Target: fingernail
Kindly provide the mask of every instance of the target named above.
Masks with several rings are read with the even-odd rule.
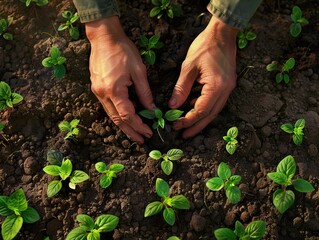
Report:
[[[174,107],[172,106],[176,105],[177,101],[176,98],[171,98],[169,101],[169,102],[170,107]]]

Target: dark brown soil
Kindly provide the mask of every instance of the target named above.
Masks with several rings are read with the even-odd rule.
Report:
[[[61,13],[67,9],[75,10],[70,0],[51,0],[47,6],[26,8],[19,0],[4,0],[0,6],[0,18],[12,16],[15,20],[8,30],[14,34],[14,40],[9,42],[0,38],[0,80],[8,83],[12,89],[24,96],[24,101],[6,117],[7,112],[1,112],[3,120],[8,120],[8,125],[0,139],[0,195],[8,195],[18,188],[23,188],[30,205],[38,210],[42,219],[34,224],[24,224],[16,239],[31,240],[41,240],[48,236],[52,239],[64,239],[69,231],[76,226],[75,218],[78,213],[86,213],[94,218],[103,213],[114,214],[121,219],[115,231],[108,235],[103,235],[101,239],[166,239],[174,234],[182,239],[213,239],[213,230],[220,227],[233,227],[236,219],[246,224],[256,219],[264,220],[267,224],[265,239],[319,239],[319,94],[318,58],[319,52],[319,4],[317,0],[293,1],[264,1],[251,21],[253,30],[258,36],[243,50],[238,50],[238,77],[237,86],[220,116],[201,133],[189,140],[183,140],[178,133],[172,132],[164,135],[166,142],[162,143],[156,135],[142,147],[133,143],[112,123],[91,91],[88,66],[90,48],[82,25],[80,41],[72,41],[66,34],[56,31],[61,19]],[[148,68],[148,78],[158,106],[167,109],[167,101],[178,76],[181,64],[192,41],[206,25],[210,17],[205,7],[207,1],[178,1],[184,11],[184,16],[173,20],[148,18],[152,5],[150,0],[127,1],[121,0],[120,4],[122,13],[121,20],[128,36],[138,45],[140,35],[160,34],[165,46],[158,54],[157,64]],[[272,202],[272,194],[277,186],[267,177],[267,172],[274,171],[279,161],[288,155],[293,155],[297,164],[297,175],[311,182],[315,189],[311,194],[296,193],[296,202],[284,215],[278,212]],[[48,182],[52,179],[41,170],[47,164],[46,155],[49,149],[58,150],[71,159],[76,169],[80,169],[90,174],[90,180],[78,187],[75,191],[65,187],[56,197],[48,198],[46,194]],[[183,194],[191,201],[191,209],[178,212],[176,224],[171,228],[160,216],[144,218],[144,209],[149,202],[159,200],[154,189],[155,181],[159,176],[170,183],[172,194]],[[227,201],[224,192],[211,192],[204,185],[209,178],[216,176],[217,166],[222,161],[230,165],[233,172],[242,176],[240,187],[243,193],[241,201],[234,205]],[[153,149],[164,151],[173,147],[182,148],[185,157],[175,163],[173,175],[165,176],[157,163],[148,158],[148,152]],[[51,69],[42,68],[41,61],[47,55],[52,45],[57,45],[67,59],[67,76],[62,79],[53,79]],[[99,187],[99,176],[93,165],[100,161],[125,164],[125,168],[111,186],[104,190]],[[274,74],[266,71],[265,66],[273,60],[282,62],[290,57],[296,58],[296,68],[290,72],[292,80],[288,85],[275,83]],[[294,122],[299,118],[304,118],[306,122],[304,141],[301,146],[294,145],[290,137],[280,129],[280,125],[287,122]],[[310,24],[304,27],[299,38],[290,37],[289,30],[291,8],[295,4],[299,5]],[[80,133],[76,141],[64,140],[58,128],[59,121],[80,118]],[[239,148],[232,157],[225,150],[225,144],[222,138],[231,126],[239,127]],[[187,103],[183,108],[188,109]]]

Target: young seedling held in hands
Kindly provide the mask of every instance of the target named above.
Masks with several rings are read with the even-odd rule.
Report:
[[[48,186],[47,193],[48,197],[52,197],[56,195],[62,188],[62,181],[67,180],[65,179],[70,178],[69,185],[70,189],[75,189],[77,184],[85,181],[89,179],[89,178],[88,174],[80,170],[73,170],[72,162],[68,159],[64,159],[62,155],[63,154],[58,153],[55,151],[49,151],[47,155],[47,159],[50,164],[50,165],[45,166],[43,169],[44,172],[52,176],[55,176],[60,177],[60,180],[54,180],[50,182]]]
[[[156,201],[152,202],[147,205],[144,213],[144,217],[147,217],[152,216],[158,214],[163,210],[163,217],[166,222],[170,225],[173,226],[175,222],[176,217],[175,213],[175,209],[188,209],[190,208],[190,204],[188,200],[185,196],[181,195],[177,195],[172,197],[169,197],[169,186],[166,181],[160,178],[156,178],[156,192],[158,196],[162,198],[162,201]]]
[[[11,24],[13,20],[13,18],[8,18],[6,19],[0,19],[0,36],[1,36],[6,40],[13,40],[13,35],[11,33],[7,32],[7,29]]]
[[[298,6],[294,6],[292,10],[291,18],[290,33],[293,37],[298,37],[302,30],[302,25],[305,25],[309,24],[308,20],[302,17],[302,11]]]
[[[238,32],[237,37],[238,41],[237,42],[239,48],[242,49],[246,47],[248,43],[248,41],[252,41],[252,40],[256,39],[257,35],[249,29],[251,28],[249,27]]]
[[[142,34],[140,41],[140,45],[141,49],[140,52],[141,56],[143,56],[145,60],[148,64],[152,65],[155,63],[156,59],[156,54],[154,50],[162,48],[164,45],[160,40],[159,42],[160,37],[159,35],[155,35],[149,38],[149,39],[143,35]]]
[[[13,92],[12,91],[9,85],[5,82],[1,81],[0,84],[0,110],[4,110],[7,108],[13,108],[13,106],[19,103],[23,100],[23,98],[20,94]]]
[[[48,4],[48,0],[20,0],[21,2],[25,3],[25,4],[28,8],[32,2],[33,3],[36,4],[36,5],[42,7],[40,6],[44,6]]]
[[[237,148],[238,140],[237,142],[236,138],[238,134],[238,128],[236,127],[232,127],[227,131],[227,135],[225,136],[223,136],[223,138],[226,142],[226,151],[231,155],[233,155],[235,152]]]
[[[34,223],[40,219],[38,212],[33,208],[28,206],[28,202],[27,201],[23,189],[19,189],[13,193],[9,196],[0,196],[0,216],[6,217],[2,223],[1,229],[1,233],[3,240],[12,240],[19,232],[24,222],[25,223]]]
[[[298,119],[295,123],[295,125],[293,125],[290,123],[286,123],[281,125],[281,129],[285,132],[291,134],[292,134],[292,138],[294,143],[297,145],[301,145],[303,140],[303,134],[304,136],[303,130],[305,126],[305,120],[303,119]]]
[[[77,127],[79,123],[80,120],[78,119],[74,119],[70,122],[66,121],[66,120],[61,122],[58,126],[60,130],[60,131],[65,132],[67,133],[64,139],[75,139],[75,135],[76,137],[79,133],[79,129]]]
[[[305,180],[300,178],[296,179],[293,179],[296,171],[296,164],[294,159],[290,154],[283,159],[279,163],[276,168],[276,172],[271,172],[266,175],[277,184],[281,185],[281,188],[278,188],[273,194],[273,203],[279,212],[282,214],[289,208],[292,206],[295,200],[295,195],[293,191],[286,188],[292,185],[296,191],[305,193],[314,191],[313,186],[309,182]]]
[[[124,165],[120,164],[111,164],[108,168],[104,162],[99,162],[95,164],[95,169],[100,173],[102,173],[102,175],[99,183],[101,188],[106,188],[110,186],[113,180],[113,178],[115,178],[118,176],[115,174],[120,172],[124,169]]]
[[[150,10],[150,17],[155,17],[156,15],[159,20],[165,13],[169,18],[173,19],[172,18],[181,16],[184,13],[179,5],[172,4],[170,0],[152,0],[152,4],[156,6]]]
[[[62,31],[68,29],[69,31],[69,35],[70,35],[72,39],[77,40],[79,37],[79,31],[78,27],[72,25],[79,19],[79,17],[77,13],[74,14],[70,11],[65,11],[62,13],[62,17],[66,20],[66,22],[62,24],[58,27],[58,31]]]
[[[256,240],[261,240],[265,234],[266,224],[265,222],[261,220],[257,220],[250,223],[245,228],[241,222],[237,221],[236,220],[235,226],[235,230],[234,230],[227,228],[221,228],[217,229],[214,231],[214,235],[217,240],[238,240],[236,239],[245,240],[253,239]]]
[[[277,62],[273,62],[267,65],[266,67],[267,71],[271,72],[272,71],[279,71],[276,75],[275,79],[277,83],[283,82],[281,81],[283,80],[287,85],[290,81],[290,77],[289,74],[288,74],[290,70],[292,70],[295,65],[295,59],[293,58],[289,58],[284,64],[283,66],[279,66]]]
[[[53,46],[50,51],[50,56],[42,60],[42,64],[44,67],[51,68],[52,66],[53,70],[53,75],[57,78],[62,78],[65,76],[66,70],[64,63],[66,62],[66,58],[61,56],[61,52],[59,50],[56,46]]]
[[[241,191],[237,185],[238,185],[241,179],[241,176],[237,175],[231,175],[231,171],[229,167],[226,163],[222,162],[221,162],[218,167],[218,177],[216,177],[209,179],[206,183],[207,188],[213,191],[220,191],[223,187],[225,190],[227,199],[232,203],[235,204],[239,202],[241,198]]]
[[[161,167],[163,171],[166,175],[170,175],[172,173],[173,169],[173,161],[180,159],[183,155],[183,151],[180,149],[170,149],[166,154],[162,154],[159,150],[152,150],[149,154],[150,157],[155,160],[159,160],[162,159],[161,163]]]
[[[119,221],[119,219],[117,216],[109,214],[103,214],[97,217],[95,221],[89,216],[85,214],[80,214],[78,215],[77,215],[76,219],[79,223],[79,227],[75,228],[69,232],[66,238],[66,240],[100,240],[100,233],[104,233],[113,231],[117,226]]]

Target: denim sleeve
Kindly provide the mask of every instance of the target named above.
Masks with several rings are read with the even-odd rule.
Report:
[[[211,0],[207,7],[210,12],[215,16],[225,23],[230,25],[235,28],[242,29],[246,26],[260,4],[263,0]]]
[[[101,18],[110,16],[119,15],[119,10],[118,5],[116,0],[73,0],[74,4],[77,9],[78,14],[82,23],[90,22],[96,20],[101,19]]]

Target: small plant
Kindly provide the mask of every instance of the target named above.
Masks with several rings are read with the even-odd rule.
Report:
[[[226,142],[226,151],[231,155],[233,155],[235,152],[237,148],[237,146],[238,140],[237,142],[236,138],[238,134],[238,128],[236,127],[231,127],[227,132],[226,136],[223,136],[223,138]]]
[[[251,31],[249,27],[239,31],[239,32],[237,36],[238,41],[237,42],[239,48],[242,49],[246,47],[248,43],[248,41],[252,41],[252,40],[256,39],[257,35],[255,33]]]
[[[296,171],[296,164],[294,159],[290,154],[283,159],[279,163],[276,168],[276,172],[271,172],[266,175],[277,184],[281,185],[281,188],[278,188],[273,194],[273,203],[278,210],[282,215],[285,211],[292,206],[295,200],[295,195],[293,191],[286,188],[292,185],[296,191],[303,192],[303,193],[312,192],[314,189],[312,185],[307,181],[303,179],[299,178],[297,179],[293,179]]]
[[[13,106],[19,103],[23,100],[23,98],[20,94],[13,92],[8,84],[2,81],[0,83],[0,110],[4,110],[7,108],[13,108]]]
[[[214,191],[218,191],[222,189],[223,187],[225,190],[227,199],[232,203],[235,204],[239,202],[241,197],[241,191],[237,185],[238,185],[241,179],[241,176],[237,175],[231,175],[231,171],[229,167],[226,163],[222,162],[218,165],[218,169],[217,173],[218,177],[214,177],[210,179],[206,182],[206,186],[211,190]]]
[[[190,208],[190,204],[188,200],[185,196],[181,195],[177,195],[172,197],[169,197],[169,186],[166,181],[160,178],[156,178],[156,192],[158,196],[162,198],[162,202],[158,201],[156,201],[152,202],[147,205],[144,213],[144,217],[147,217],[155,215],[159,213],[163,210],[163,217],[166,222],[170,225],[174,225],[176,216],[175,215],[175,209],[188,209]]]
[[[159,42],[160,37],[159,35],[155,35],[149,38],[149,39],[143,35],[142,34],[140,41],[140,45],[141,49],[140,53],[142,57],[143,55],[145,60],[148,64],[152,65],[155,63],[156,59],[156,54],[154,50],[155,49],[159,49],[163,47],[164,45],[160,40]]]
[[[47,159],[50,164],[50,165],[45,166],[43,169],[44,172],[52,176],[58,176],[62,179],[58,180],[54,180],[50,182],[48,186],[47,193],[48,197],[52,197],[56,195],[62,188],[62,181],[67,180],[65,179],[70,178],[69,185],[70,189],[75,189],[77,184],[85,181],[89,178],[88,174],[80,170],[76,170],[72,171],[72,162],[68,159],[64,159],[62,154],[60,152],[54,151],[49,151],[47,155]]]
[[[28,7],[32,2],[38,6],[40,6],[40,7],[48,4],[48,0],[19,0],[24,3],[26,3],[24,4]]]
[[[279,66],[277,62],[273,62],[267,65],[266,67],[267,71],[271,72],[272,71],[279,71],[279,73],[277,73],[275,79],[277,83],[279,83],[283,80],[287,85],[290,81],[290,77],[288,73],[295,65],[295,59],[293,58],[289,58],[284,64],[283,66]]]
[[[7,32],[7,29],[11,24],[13,20],[13,18],[8,18],[6,19],[0,19],[0,36],[1,36],[6,40],[13,40],[13,35],[11,33]]]
[[[294,6],[292,10],[291,18],[290,33],[293,37],[298,37],[302,30],[302,24],[305,25],[309,24],[308,20],[302,17],[302,11],[298,6]]]
[[[9,196],[0,196],[0,216],[5,217],[1,227],[1,233],[3,240],[10,240],[14,238],[19,232],[23,224],[23,222],[28,223],[34,223],[40,219],[38,212],[33,208],[28,206],[28,202],[27,201],[23,189],[19,189],[13,193]]]
[[[156,15],[159,20],[163,15],[165,13],[170,18],[178,17],[182,15],[183,12],[180,6],[178,5],[172,4],[170,0],[152,0],[152,4],[156,6],[150,10],[150,17],[155,17]]]
[[[120,164],[111,164],[108,168],[104,162],[99,162],[95,164],[95,168],[98,172],[103,174],[100,179],[100,181],[99,183],[101,188],[106,188],[110,186],[112,182],[113,178],[117,177],[116,173],[120,172],[124,169],[124,165]]]
[[[66,21],[66,22],[62,24],[58,27],[58,31],[64,31],[62,30],[68,29],[69,31],[69,35],[70,35],[72,39],[77,40],[79,37],[79,32],[78,27],[73,26],[73,25],[79,18],[78,14],[76,13],[74,14],[70,11],[65,11],[62,13],[62,17],[67,20]]]
[[[172,236],[167,239],[168,240],[180,240],[180,238],[176,236]]]
[[[149,154],[149,155],[152,159],[157,160],[163,159],[161,163],[161,167],[163,171],[166,175],[170,175],[172,173],[173,167],[173,161],[180,159],[183,155],[183,151],[180,149],[170,149],[166,154],[162,154],[159,150],[152,150]]]
[[[53,46],[50,51],[50,56],[42,60],[42,64],[43,66],[48,68],[53,67],[53,75],[57,78],[62,78],[65,76],[66,70],[64,63],[66,62],[66,58],[61,56],[61,52],[59,50],[56,46]]]
[[[77,127],[79,123],[80,120],[78,119],[74,119],[70,122],[66,121],[66,120],[61,122],[58,126],[60,130],[60,131],[65,132],[67,133],[64,139],[75,139],[75,135],[76,137],[79,133],[79,129]]]
[[[119,219],[117,216],[109,214],[103,214],[97,217],[95,221],[89,216],[85,214],[81,214],[77,215],[76,219],[79,223],[79,227],[75,228],[69,232],[66,238],[66,240],[73,240],[77,239],[86,240],[100,240],[100,233],[104,233],[113,231],[117,226],[119,221]]]
[[[217,240],[238,240],[236,239],[245,240],[253,239],[256,240],[261,240],[265,233],[266,226],[265,222],[261,220],[257,220],[250,223],[245,228],[241,222],[237,221],[236,220],[235,226],[235,230],[234,230],[227,228],[221,228],[217,229],[214,231],[214,235]]]
[[[303,130],[305,126],[305,120],[303,119],[298,119],[295,123],[295,125],[293,125],[290,123],[286,123],[281,125],[281,129],[287,133],[292,134],[293,142],[297,145],[301,145],[303,140],[303,134],[304,136]]]

